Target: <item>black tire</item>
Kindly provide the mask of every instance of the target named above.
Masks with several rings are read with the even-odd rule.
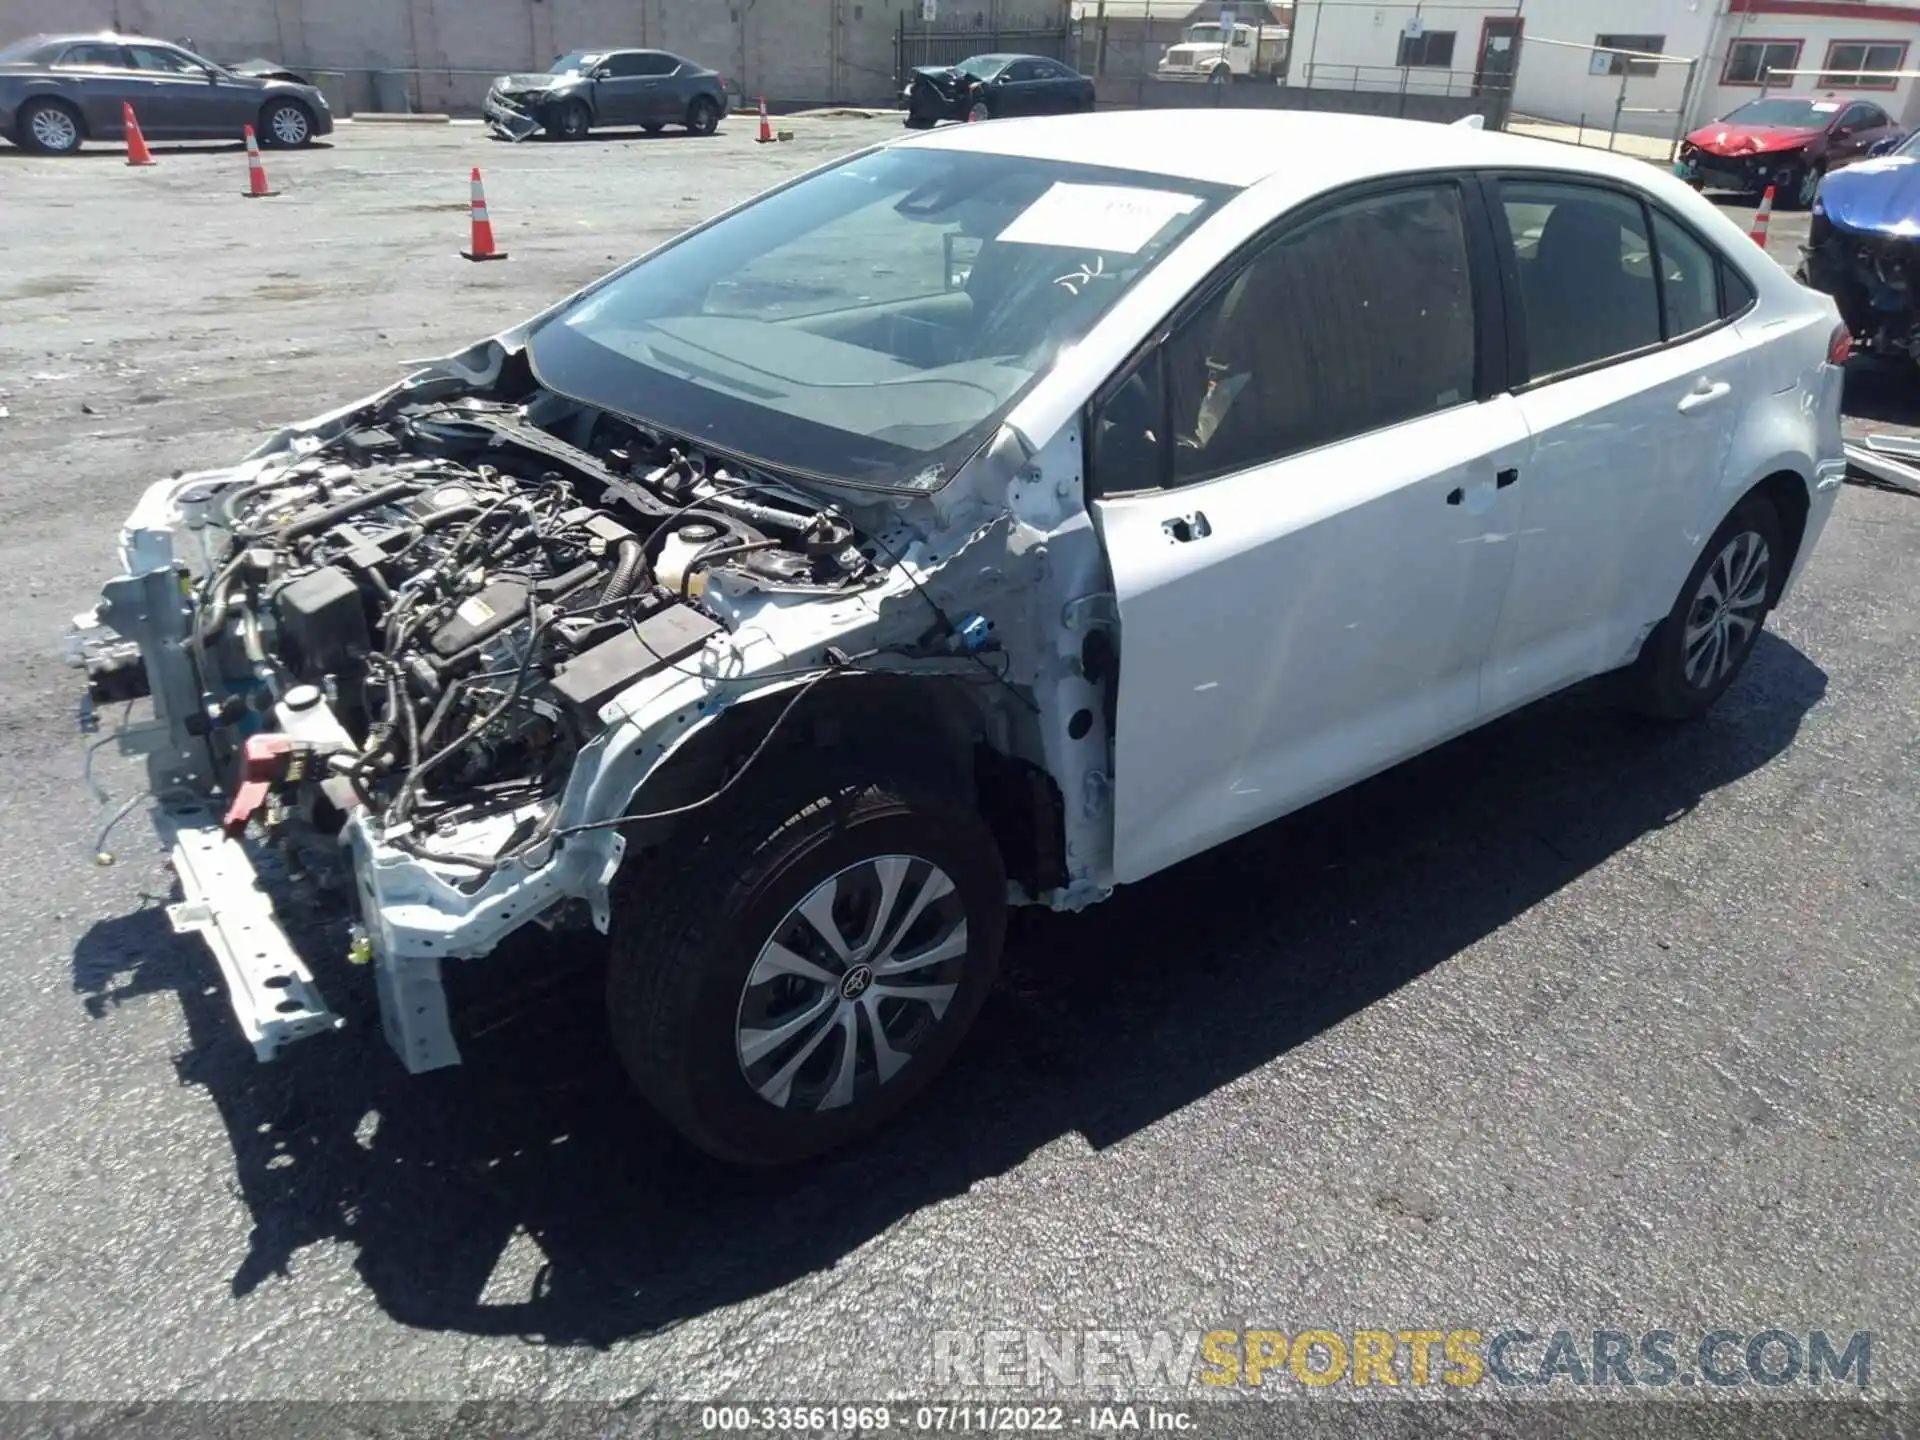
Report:
[[[1631,676],[1635,708],[1655,719],[1673,721],[1690,720],[1709,709],[1735,680],[1746,663],[1785,580],[1789,563],[1779,518],[1772,504],[1762,496],[1750,495],[1739,503],[1709,539],[1669,612],[1646,640]],[[1712,591],[1726,589],[1730,580],[1737,586],[1733,602],[1717,607],[1751,623],[1742,634],[1732,622],[1718,627],[1720,638],[1689,645],[1689,627],[1699,625],[1717,604]],[[1736,542],[1757,540],[1762,548],[1756,573],[1734,548]],[[1738,603],[1749,593],[1757,597],[1753,605]]]
[[[45,99],[30,101],[21,107],[16,119],[16,134],[22,147],[36,153],[51,155],[66,155],[78,152],[85,135],[84,124],[81,114],[65,101]]]
[[[577,100],[571,100],[548,112],[544,119],[544,131],[550,138],[566,141],[585,140],[591,131],[591,116],[585,104]]]
[[[934,117],[918,114],[909,114],[903,121],[904,127],[910,130],[925,130],[933,128],[937,123]]]
[[[270,148],[283,149],[300,148],[311,145],[314,139],[314,115],[303,102],[289,99],[270,100],[262,109],[257,134],[262,144]]]
[[[955,1051],[992,985],[1005,932],[1005,875],[997,846],[971,803],[934,777],[897,762],[891,774],[833,780],[856,772],[827,758],[762,778],[758,795],[716,807],[703,837],[636,858],[616,900],[607,991],[615,1047],[638,1089],[692,1144],[726,1161],[758,1167],[792,1163],[840,1146],[881,1126],[912,1100]],[[776,939],[800,953],[818,933],[797,917],[797,907],[833,879],[829,903],[859,905],[859,877],[906,855],[914,867],[897,883],[896,916],[935,866],[952,880],[952,890],[926,906],[892,944],[873,948],[876,968],[831,959],[822,939],[807,954],[829,985],[786,971],[769,974],[761,961]],[[931,924],[955,933],[955,906],[965,927],[961,953],[889,986],[882,961],[895,947]],[[851,1101],[831,1104],[848,1034],[841,1022],[852,1025],[856,1069],[846,1074]],[[913,979],[925,975],[946,992],[943,1005],[898,998]],[[910,1056],[888,1079],[881,1079],[873,1027],[878,1022],[891,1057]],[[774,1046],[767,1038],[809,1013],[819,1017]],[[786,1076],[779,1103],[764,1094]],[[767,1048],[750,1059],[751,1035]],[[846,940],[836,907],[833,928]]]
[[[687,114],[686,125],[690,133],[699,136],[707,136],[713,134],[717,128],[720,116],[719,106],[708,96],[699,96],[692,101]]]

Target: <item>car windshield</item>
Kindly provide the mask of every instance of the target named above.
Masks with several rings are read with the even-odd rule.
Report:
[[[1232,192],[1226,187],[1073,163],[933,148],[895,147],[861,155],[764,197],[629,268],[536,325],[528,340],[529,359],[542,385],[730,455],[793,473],[865,487],[937,489],[983,444],[1017,399],[1145,273]]]
[[[549,68],[548,74],[564,75],[584,70],[597,62],[600,57],[600,52],[574,51],[558,57]]]
[[[1196,24],[1187,31],[1186,39],[1193,43],[1219,43],[1222,28],[1216,24]]]
[[[957,72],[977,80],[990,80],[1010,63],[1009,57],[1001,56],[975,56],[961,61],[953,67]]]
[[[1789,127],[1819,128],[1825,126],[1842,107],[1838,101],[1822,101],[1781,97],[1753,101],[1736,109],[1725,117],[1725,123]]]

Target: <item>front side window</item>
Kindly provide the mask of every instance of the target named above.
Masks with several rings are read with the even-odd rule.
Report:
[[[1040,78],[1041,68],[1036,62],[1022,61],[1010,66],[1007,73],[1008,82],[1026,82]]]
[[[1643,210],[1638,202],[1620,192],[1572,183],[1504,180],[1500,192],[1520,282],[1529,370],[1534,379],[1544,378],[1659,344],[1662,338],[1660,308]]]
[[[1880,72],[1896,71],[1904,67],[1908,47],[1905,42],[1837,41],[1829,44],[1824,71],[1817,82],[1820,86],[1879,90],[1896,88],[1898,79]]]
[[[1667,37],[1653,34],[1600,34],[1594,40],[1595,52],[1590,74],[1650,76],[1659,72],[1658,60],[1633,58],[1635,54],[1645,56],[1662,54]]]
[[[1183,240],[1232,190],[1185,180],[1026,157],[902,147],[863,155],[804,179],[686,237],[537,325],[529,338],[529,356],[540,381],[561,393],[774,468],[871,487],[937,489],[987,440],[1003,415],[1151,266]]]
[[[1769,83],[1770,72],[1793,70],[1798,64],[1803,44],[1796,40],[1737,40],[1730,44],[1721,80],[1721,84],[1750,86]]]
[[[128,50],[134,66],[141,70],[161,73],[184,74],[203,74],[202,69],[184,54],[172,50],[146,46],[129,46]]]
[[[1475,391],[1476,332],[1460,193],[1452,184],[1431,184],[1349,200],[1283,232],[1211,296],[1105,404],[1093,428],[1096,480],[1104,492],[1156,483],[1184,484],[1257,466],[1465,403]]]

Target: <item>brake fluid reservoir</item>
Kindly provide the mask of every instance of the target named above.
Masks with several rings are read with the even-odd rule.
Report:
[[[656,582],[673,591],[682,591],[686,586],[688,568],[700,551],[713,544],[719,537],[719,527],[705,521],[689,521],[668,535],[662,545],[659,558],[654,567]]]

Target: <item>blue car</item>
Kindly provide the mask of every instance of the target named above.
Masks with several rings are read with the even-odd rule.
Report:
[[[1880,144],[1869,158],[1824,176],[1812,205],[1809,239],[1800,278],[1811,287],[1833,296],[1857,344],[1871,353],[1920,359],[1920,133]]]

